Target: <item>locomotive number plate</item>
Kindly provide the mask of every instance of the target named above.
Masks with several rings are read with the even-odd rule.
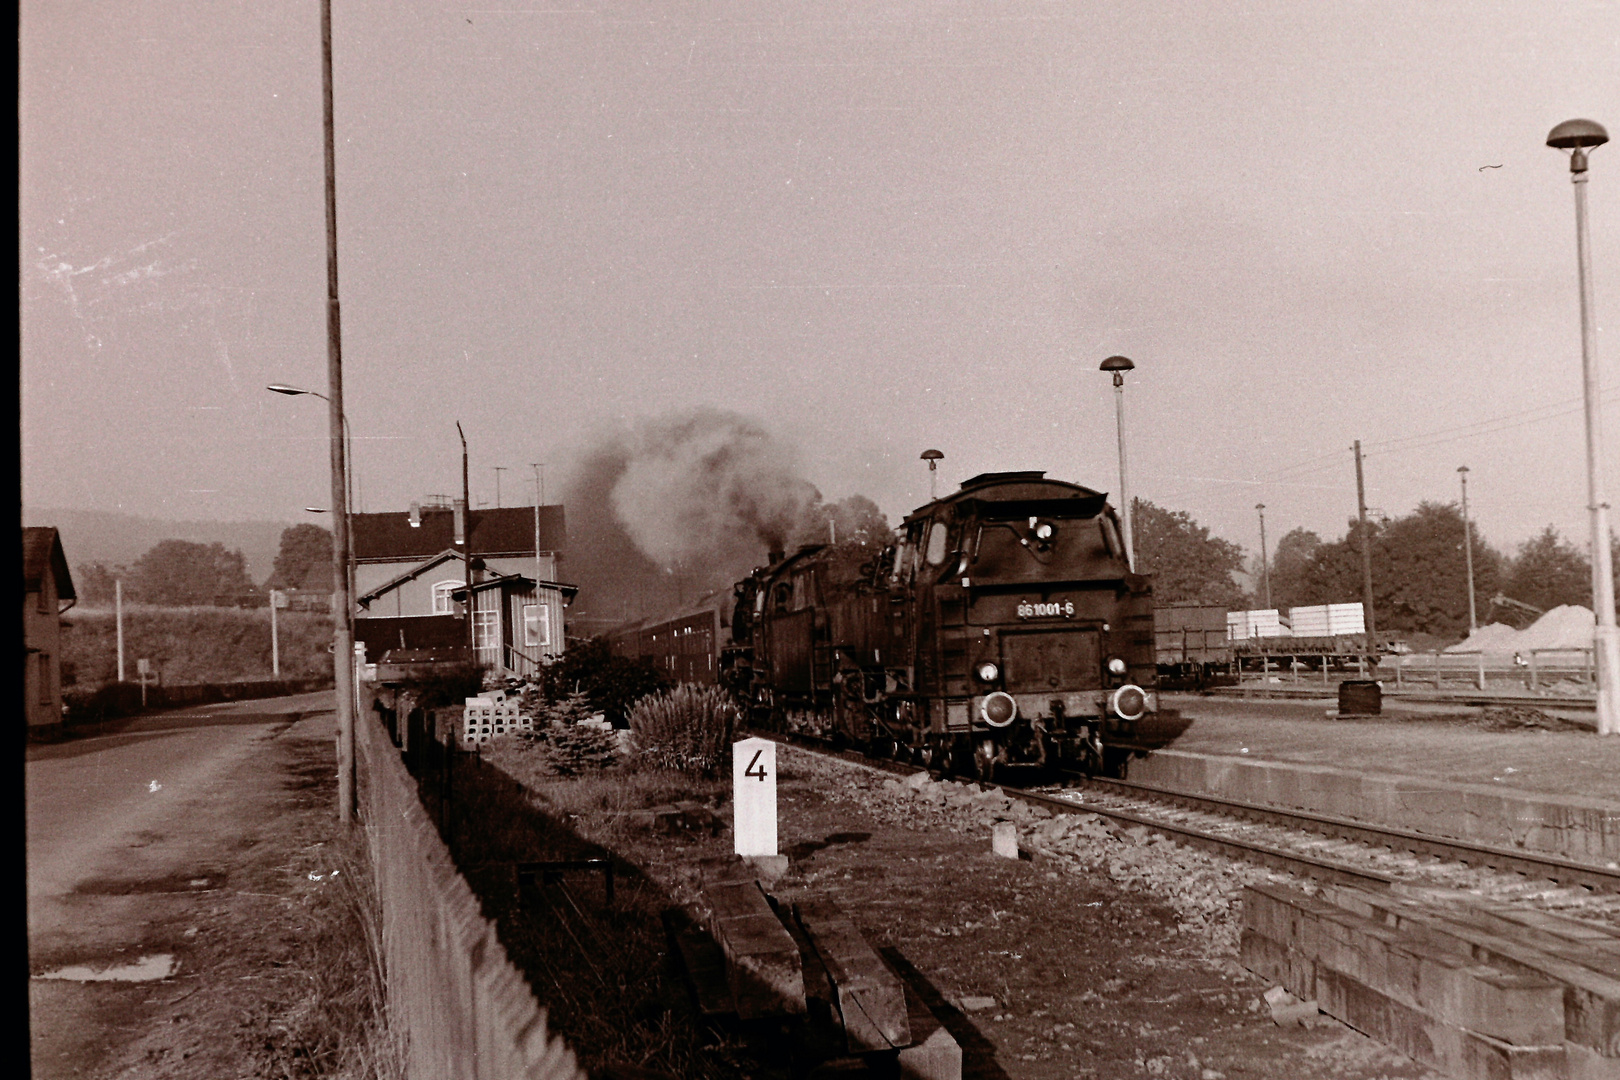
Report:
[[[1066,602],[1038,603],[1024,602],[1019,604],[1016,610],[1019,618],[1046,617],[1073,617],[1076,608],[1071,600]]]

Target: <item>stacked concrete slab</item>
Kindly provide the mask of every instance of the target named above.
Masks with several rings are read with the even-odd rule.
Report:
[[[1432,1067],[1465,1080],[1618,1080],[1620,1067],[1620,936],[1604,926],[1549,914],[1474,903],[1452,894],[1415,898],[1335,886],[1316,896],[1279,885],[1245,888],[1241,953],[1246,966],[1303,998],[1314,999],[1322,1011]]]

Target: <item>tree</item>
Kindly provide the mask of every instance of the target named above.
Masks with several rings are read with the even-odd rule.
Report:
[[[265,586],[266,590],[275,589],[332,592],[332,557],[333,537],[329,530],[313,524],[300,524],[285,529],[281,534],[279,551],[274,561],[272,573]]]
[[[1311,593],[1314,560],[1323,545],[1320,537],[1313,531],[1298,526],[1284,535],[1278,542],[1272,557],[1270,572],[1271,591],[1274,605],[1279,608],[1307,605],[1310,601],[1306,599]]]
[[[96,562],[79,568],[73,572],[75,588],[80,600],[88,605],[109,604],[114,602],[116,595],[116,581],[129,575],[128,569],[120,566],[110,567],[106,563]]]
[[[1464,526],[1458,505],[1423,502],[1410,514],[1386,524],[1374,548],[1374,594],[1380,628],[1458,637],[1468,630],[1467,570],[1463,546]],[[1476,610],[1483,612],[1498,589],[1502,557],[1471,529]]]
[[[172,539],[162,541],[146,552],[133,568],[131,597],[146,603],[173,606],[254,603],[259,592],[248,577],[245,558],[240,550],[227,550],[221,543],[204,544]]]
[[[1139,498],[1133,500],[1133,535],[1138,573],[1154,574],[1154,592],[1157,602],[1242,606],[1244,595],[1232,575],[1243,570],[1243,551],[1237,544],[1212,536],[1185,511],[1171,511]]]
[[[1545,610],[1564,604],[1592,607],[1591,563],[1584,553],[1564,538],[1549,524],[1541,533],[1520,545],[1507,573],[1503,591],[1509,597]]]

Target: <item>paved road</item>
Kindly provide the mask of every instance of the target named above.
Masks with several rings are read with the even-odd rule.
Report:
[[[68,965],[111,967],[166,946],[153,940],[155,920],[164,895],[207,884],[196,876],[221,863],[220,844],[230,844],[265,801],[253,788],[280,784],[271,739],[305,716],[332,711],[331,691],[289,697],[203,706],[142,717],[113,733],[28,748],[25,768],[28,931],[32,973]],[[35,980],[31,984],[31,1029],[36,1075],[94,1075],[97,1061],[121,1039],[111,1030],[136,1018],[109,1016],[105,998],[82,984]],[[242,768],[263,757],[267,768]]]

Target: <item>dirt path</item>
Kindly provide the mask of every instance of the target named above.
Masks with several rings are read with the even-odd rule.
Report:
[[[332,720],[329,693],[148,716],[117,733],[30,749],[27,767],[31,1057],[34,1077],[194,1077],[260,1074],[255,1063],[298,1054],[278,1042],[297,1028],[283,1022],[287,1008],[307,996],[306,931],[337,866]]]

